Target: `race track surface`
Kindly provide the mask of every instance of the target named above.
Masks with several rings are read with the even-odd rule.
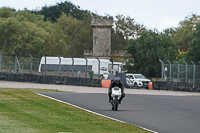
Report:
[[[111,106],[108,102],[108,97],[106,93],[97,93],[99,94],[93,93],[39,93],[65,102],[66,102],[97,113],[117,119],[134,125],[146,128],[152,130],[156,132],[165,133],[200,133],[199,127],[200,119],[200,97],[184,96],[178,96],[156,95],[150,95],[130,94],[126,94],[126,96],[119,107],[119,111],[112,111]]]

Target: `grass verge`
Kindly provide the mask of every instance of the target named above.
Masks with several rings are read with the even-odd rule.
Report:
[[[130,124],[122,123],[89,113],[85,111],[66,104],[55,101],[35,94],[34,92],[59,92],[54,90],[29,89],[0,88],[0,132],[7,133],[57,133],[61,132],[80,133],[103,133],[101,132],[107,133],[111,132],[136,133],[145,133],[149,132],[134,126]]]

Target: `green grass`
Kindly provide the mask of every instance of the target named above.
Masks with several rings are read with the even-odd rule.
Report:
[[[188,96],[196,97],[200,97],[200,95],[190,95]]]
[[[66,104],[62,103],[40,96],[33,92],[60,92],[53,90],[29,89],[20,89],[4,88],[0,88],[0,132],[3,133],[57,133],[61,132],[84,133],[107,133],[111,132],[136,133],[145,133],[149,132],[129,124],[119,122],[103,117],[93,114],[89,113],[85,111]]]

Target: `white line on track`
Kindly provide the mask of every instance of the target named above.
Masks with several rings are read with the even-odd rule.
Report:
[[[112,120],[113,120],[124,123],[131,124],[126,122],[110,117],[102,114],[97,113],[87,109],[80,107],[70,103],[66,102],[63,101],[52,97],[48,96],[38,93],[35,93],[38,95],[52,99],[59,102],[67,104],[72,106],[86,111],[100,116],[111,119]],[[136,126],[143,129],[154,133],[158,133],[158,132],[145,128],[140,126],[134,125],[135,126]],[[131,125],[133,125],[132,123]]]

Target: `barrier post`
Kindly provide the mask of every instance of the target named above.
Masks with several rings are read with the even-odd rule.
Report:
[[[45,57],[45,75],[44,79],[45,85],[47,82],[46,70],[47,58],[46,60],[46,55],[42,55]]]
[[[13,53],[15,57],[15,73],[17,73],[17,55],[14,51]]]
[[[32,74],[32,68],[33,58],[31,54],[28,55],[31,57],[30,70],[30,74]]]
[[[109,88],[111,83],[111,79],[102,79],[101,82],[101,87],[104,88]]]
[[[161,69],[161,76],[163,82],[163,76],[164,68],[164,64],[162,60],[160,58],[159,60],[161,63],[162,64]]]
[[[45,56],[45,65],[44,69],[45,73],[45,78],[46,76],[46,55],[43,55],[44,58]]]
[[[98,62],[98,79],[100,79],[100,62],[99,58],[97,58]]]
[[[74,66],[74,60],[72,56],[69,57],[72,59],[72,76],[73,78]]]
[[[170,81],[172,81],[171,78],[171,63],[168,59],[167,61],[169,62],[170,66]]]
[[[193,86],[194,88],[195,80],[195,64],[192,60],[191,62],[193,65]]]
[[[86,57],[85,58],[86,62],[85,75],[86,80],[87,78],[87,67],[88,61]]]
[[[2,54],[0,52],[0,73],[2,70]]]
[[[58,56],[59,60],[59,78],[61,74],[61,60],[60,56]]]
[[[153,82],[149,82],[148,88],[151,90],[153,90]]]
[[[180,83],[179,78],[179,64],[176,60],[174,61],[178,64],[178,68],[177,77],[177,83],[179,81]]]
[[[110,58],[109,60],[111,61],[112,65],[112,70],[113,68],[113,59]]]
[[[187,70],[188,64],[184,61],[182,61],[186,64],[186,68],[184,69],[186,69],[185,78],[185,83],[187,83]]]

